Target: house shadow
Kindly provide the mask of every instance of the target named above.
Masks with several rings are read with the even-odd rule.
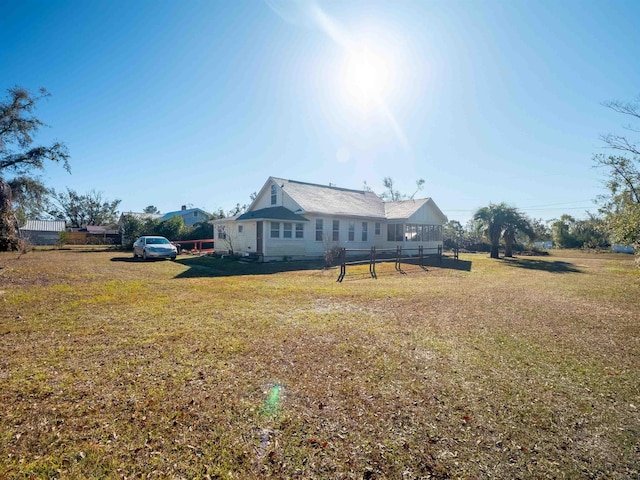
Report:
[[[176,278],[221,277],[252,275],[267,275],[288,272],[314,271],[318,272],[325,271],[324,260],[307,260],[259,263],[261,262],[248,262],[240,259],[226,258],[219,258],[204,256],[195,256],[191,257],[179,257],[175,262],[190,268],[175,277]],[[451,258],[443,257],[441,263],[434,259],[430,259],[424,263],[424,270],[428,271],[431,267],[470,271],[472,262],[464,260],[455,260]],[[417,260],[409,262],[405,262],[404,265],[417,265]],[[115,259],[111,261],[135,261],[132,259]],[[394,262],[390,259],[383,262]],[[335,269],[339,267],[330,267]]]
[[[506,265],[516,268],[519,268],[531,270],[545,271],[551,273],[583,273],[573,264],[568,262],[558,261],[551,261],[539,260],[528,258],[524,259],[510,258],[502,258]]]
[[[454,270],[467,271],[467,272],[471,271],[472,262],[467,260],[457,260],[452,257],[443,256],[441,260],[436,256],[427,256],[423,261],[423,269],[427,271],[431,268],[438,268]],[[400,264],[401,269],[403,265],[410,266],[416,266],[420,267],[420,262],[418,258],[411,258],[409,259],[403,259]],[[394,263],[396,259],[392,258],[381,260],[387,263]]]
[[[219,258],[204,256],[195,256],[191,257],[180,257],[174,262],[190,268],[174,278],[223,277],[253,275],[268,275],[278,273],[297,271],[319,271],[324,269],[324,262],[320,260],[314,261],[303,261],[269,262],[264,263],[258,262],[250,262],[239,259],[231,258]]]

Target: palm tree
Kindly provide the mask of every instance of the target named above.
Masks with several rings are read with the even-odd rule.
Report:
[[[479,231],[489,238],[491,245],[491,250],[490,257],[495,259],[499,258],[499,244],[506,221],[509,217],[509,210],[512,208],[503,203],[498,204],[491,204],[487,207],[483,207],[476,211],[473,218],[477,222]]]
[[[515,242],[517,232],[524,234],[530,239],[535,238],[535,232],[528,218],[517,210],[517,209],[509,207],[506,213],[505,222],[503,228],[503,236],[505,243],[505,257],[513,257],[512,249]]]

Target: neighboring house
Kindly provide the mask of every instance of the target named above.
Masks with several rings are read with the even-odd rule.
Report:
[[[322,257],[326,250],[336,246],[351,249],[369,249],[373,246],[379,249],[395,247],[436,249],[443,244],[443,226],[448,220],[432,199],[428,198],[390,202],[385,202],[373,192],[348,189],[269,177],[248,210],[241,215],[212,221],[216,235],[216,251],[222,253],[230,251],[241,255],[254,254],[266,261],[288,258],[297,259]]]
[[[186,226],[191,226],[196,223],[206,221],[210,216],[207,212],[201,209],[197,208],[187,208],[184,204],[180,210],[166,213],[160,217],[160,221],[164,221],[176,216],[181,216]]]
[[[109,245],[121,243],[121,237],[120,228],[116,225],[102,226],[88,225],[81,228],[71,228],[66,239],[66,243],[74,245]]]
[[[60,232],[65,231],[65,221],[28,220],[25,226],[19,229],[20,237],[28,241],[33,245],[54,245],[60,240]]]

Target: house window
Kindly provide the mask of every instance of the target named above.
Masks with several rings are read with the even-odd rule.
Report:
[[[362,237],[361,237],[363,242],[367,242],[368,240],[368,222],[362,222]]]
[[[375,222],[375,234],[376,236],[380,236],[381,234],[381,223],[379,222]]]
[[[238,234],[242,235],[244,232],[243,225],[238,225]]]
[[[321,219],[316,219],[316,229],[315,227],[316,233],[315,235],[316,241],[322,241],[323,239],[323,220]]]
[[[335,242],[339,242],[339,220],[333,220],[332,225],[332,240]]]
[[[300,239],[304,238],[304,224],[300,223],[296,223],[295,226],[295,238]]]
[[[387,241],[403,241],[403,233],[404,231],[403,224],[389,224],[387,228]]]
[[[418,227],[417,225],[413,224],[409,224],[405,225],[405,240],[410,241],[417,241],[418,239],[417,235]]]
[[[277,201],[277,189],[276,185],[272,185],[271,188],[271,205],[276,205]]]
[[[284,222],[283,225],[283,238],[292,238],[292,223],[288,222]]]
[[[350,241],[354,241],[355,239],[355,221],[349,221],[348,236],[348,240]]]
[[[196,217],[198,216],[198,211],[194,211],[193,213],[195,218]]]
[[[226,228],[224,225],[220,225],[217,227],[218,233],[218,239],[226,240]]]
[[[424,225],[426,238],[429,241],[442,241],[443,237],[443,229],[442,225]],[[428,234],[426,233],[428,228]]]
[[[270,237],[273,238],[280,238],[280,222],[271,222],[270,233]]]

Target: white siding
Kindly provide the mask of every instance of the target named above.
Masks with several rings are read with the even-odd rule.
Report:
[[[430,202],[427,202],[410,217],[404,222],[410,224],[427,224],[440,225],[442,224],[442,220],[439,215]]]
[[[293,201],[289,195],[281,189],[280,185],[270,181],[256,199],[255,203],[253,206],[252,211],[280,206],[282,206],[294,212],[300,209],[300,205]],[[276,204],[271,204],[271,186],[276,184]]]

